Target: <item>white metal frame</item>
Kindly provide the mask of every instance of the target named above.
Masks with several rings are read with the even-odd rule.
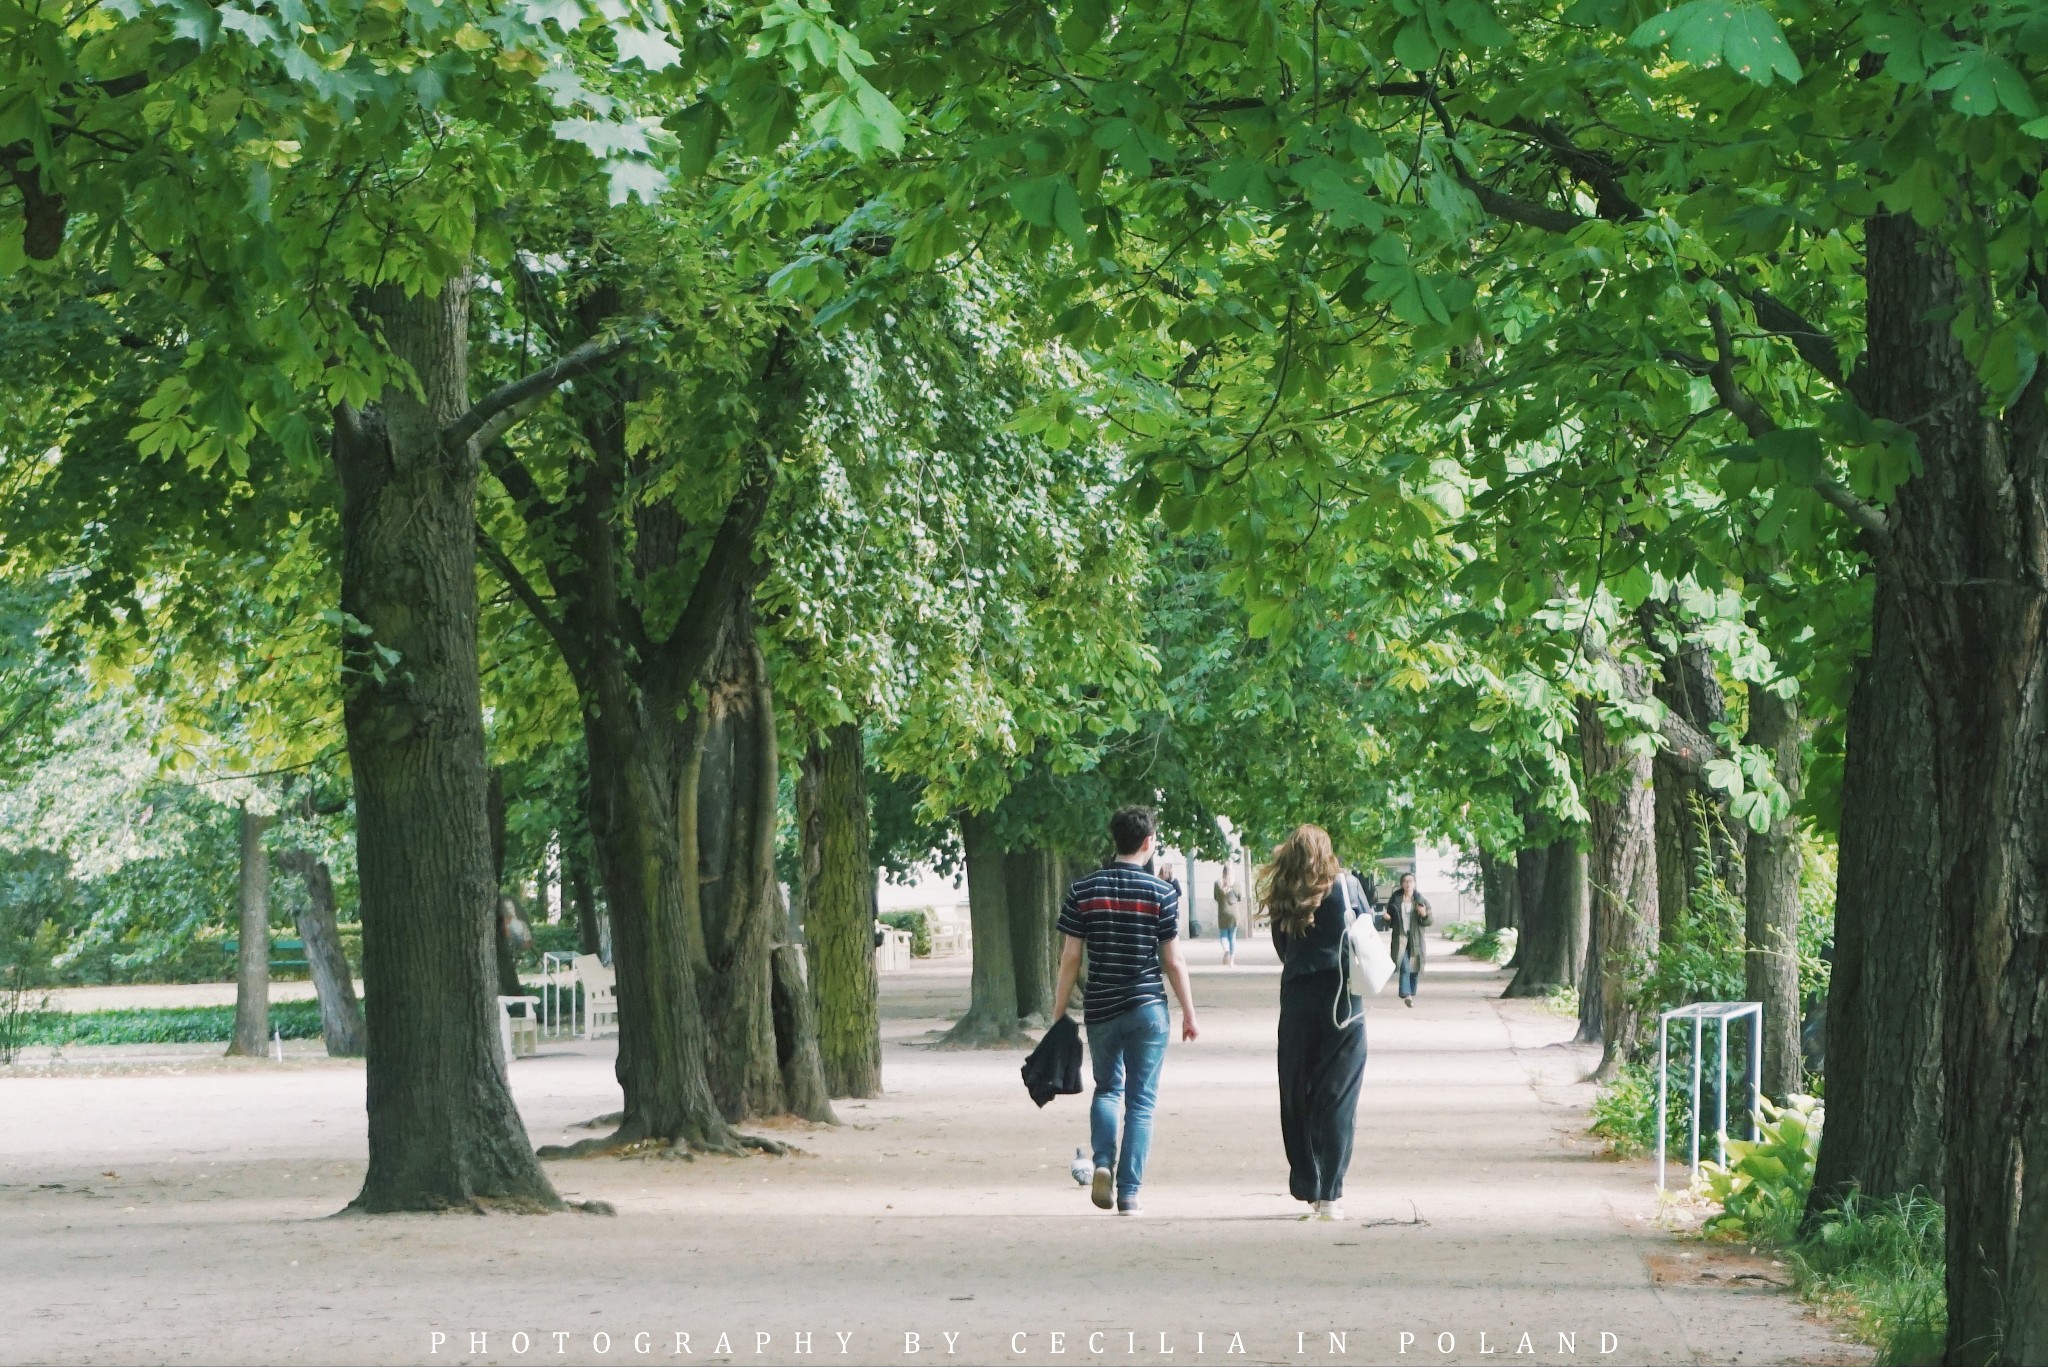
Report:
[[[1666,1189],[1666,1172],[1669,1078],[1669,1027],[1673,1021],[1691,1021],[1689,1181],[1697,1175],[1700,1162],[1701,1127],[1700,1094],[1704,1030],[1709,1023],[1719,1027],[1716,1147],[1717,1161],[1726,1164],[1728,1068],[1728,1031],[1730,1022],[1747,1018],[1750,1023],[1750,1060],[1747,1073],[1751,1138],[1755,1138],[1755,1128],[1761,1100],[1760,1075],[1762,1008],[1759,1002],[1700,1002],[1662,1012],[1659,1022],[1657,1137],[1658,1189]]]
[[[574,1033],[576,1028],[576,1013],[574,953],[561,951],[545,951],[542,956],[543,989],[542,1032],[551,1038]]]

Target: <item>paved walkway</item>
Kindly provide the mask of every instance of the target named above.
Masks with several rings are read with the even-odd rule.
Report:
[[[1581,1135],[1586,1052],[1566,1045],[1572,1023],[1527,1003],[1497,1001],[1502,974],[1439,953],[1417,1010],[1377,1001],[1347,1223],[1300,1223],[1285,1192],[1272,1065],[1277,970],[1263,941],[1226,971],[1208,942],[1193,947],[1204,1039],[1170,1052],[1142,1220],[1097,1213],[1064,1170],[1086,1127],[1079,1097],[1032,1109],[1017,1080],[1018,1053],[937,1053],[925,1041],[966,1000],[966,964],[922,965],[885,981],[886,1098],[841,1106],[842,1127],[791,1134],[807,1157],[680,1162],[599,1160],[551,1166],[564,1192],[615,1202],[619,1216],[329,1218],[357,1189],[364,1155],[361,1066],[317,1060],[166,1063],[144,1074],[0,1078],[0,1362],[332,1362],[1139,1363],[1544,1363],[1863,1362],[1781,1293],[1715,1289],[1710,1254],[1654,1230],[1648,1166],[1599,1160]],[[556,1045],[515,1066],[514,1085],[536,1143],[580,1136],[569,1125],[618,1104],[608,1043]]]

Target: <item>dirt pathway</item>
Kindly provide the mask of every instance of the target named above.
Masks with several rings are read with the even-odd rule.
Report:
[[[1021,1093],[1015,1053],[939,1054],[922,1041],[966,1001],[966,964],[912,969],[885,982],[886,1099],[841,1105],[842,1128],[791,1133],[804,1158],[555,1164],[564,1191],[615,1202],[619,1216],[330,1218],[359,1184],[364,1152],[361,1067],[315,1060],[227,1065],[177,1053],[123,1074],[0,1077],[0,1362],[311,1362],[1153,1363],[1861,1362],[1781,1293],[1719,1290],[1683,1275],[1678,1245],[1652,1229],[1647,1166],[1597,1161],[1580,1133],[1586,1054],[1565,1044],[1572,1023],[1529,1004],[1499,1002],[1500,974],[1439,954],[1418,1009],[1377,1002],[1347,1223],[1302,1224],[1285,1192],[1272,1064],[1277,972],[1262,941],[1236,970],[1197,966],[1205,1038],[1170,1052],[1146,1193],[1149,1215],[1136,1221],[1097,1213],[1065,1172],[1086,1125],[1080,1097],[1035,1111]],[[582,1135],[568,1126],[617,1105],[609,1042],[555,1047],[514,1067],[514,1086],[536,1143]]]

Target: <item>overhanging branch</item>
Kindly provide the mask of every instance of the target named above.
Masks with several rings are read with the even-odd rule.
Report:
[[[636,331],[612,338],[595,338],[582,344],[545,367],[506,384],[486,396],[442,432],[443,446],[452,450],[474,440],[484,447],[490,446],[562,384],[603,365],[638,345],[640,339]]]

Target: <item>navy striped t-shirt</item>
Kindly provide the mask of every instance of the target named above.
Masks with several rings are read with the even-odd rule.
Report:
[[[1064,934],[1083,939],[1088,960],[1083,1019],[1090,1025],[1105,1022],[1147,1002],[1166,1000],[1158,944],[1177,936],[1179,888],[1135,865],[1117,862],[1086,875],[1071,886],[1062,905],[1057,928]]]

